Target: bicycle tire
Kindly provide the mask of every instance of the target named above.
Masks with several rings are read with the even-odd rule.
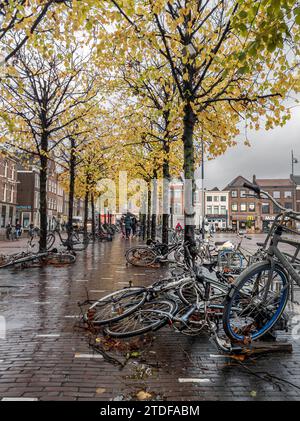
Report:
[[[288,276],[281,265],[276,264],[273,270],[278,274],[283,286],[279,304],[273,315],[261,325],[262,322],[261,317],[267,317],[268,307],[271,307],[271,303],[260,310],[257,319],[244,327],[232,326],[233,316],[237,314],[238,309],[246,316],[254,318],[254,314],[250,312],[251,308],[249,304],[243,308],[242,304],[247,304],[246,297],[256,297],[255,305],[254,309],[259,310],[258,301],[258,294],[254,295],[255,291],[253,287],[259,288],[260,280],[259,275],[265,271],[268,273],[271,268],[271,263],[268,261],[263,261],[252,265],[241,274],[234,286],[230,291],[227,297],[224,309],[223,318],[223,327],[226,334],[232,342],[238,342],[243,343],[256,340],[265,335],[276,323],[280,318],[286,306],[289,295],[289,283]],[[257,323],[259,331],[254,332],[249,331],[252,325],[253,329]],[[251,280],[256,274],[256,279],[251,289]],[[246,284],[249,280],[250,284],[247,291]]]
[[[85,321],[89,320],[92,324],[100,326],[113,322],[117,321],[127,316],[132,313],[145,303],[147,294],[146,289],[142,287],[132,287],[125,289],[115,291],[101,298],[94,303],[89,308],[87,312],[84,316]],[[131,296],[138,299],[134,301],[131,306],[127,307],[127,310],[121,313],[119,309],[117,310],[118,314],[112,317],[108,318],[101,318],[101,315],[99,311],[99,306],[105,315],[108,313],[107,307],[115,306],[116,304],[120,305],[121,300],[129,298]],[[93,318],[91,320],[90,315],[92,314]]]
[[[71,250],[77,251],[81,251],[85,250],[88,247],[89,243],[89,237],[83,234],[79,234],[74,232],[70,235],[68,242],[70,246]],[[79,237],[79,235],[82,235],[82,238]]]
[[[127,252],[126,250],[125,257],[127,262],[134,266],[144,267],[149,266],[155,262],[156,258],[156,254],[152,249],[147,246],[139,246],[128,249]]]
[[[155,331],[166,325],[169,319],[167,315],[173,315],[177,312],[178,306],[174,300],[160,299],[162,300],[152,300],[147,302],[133,313],[115,323],[104,327],[104,333],[111,337],[122,338],[126,338],[141,335],[151,331]],[[132,320],[135,327],[139,321],[141,327],[130,330],[130,324]]]

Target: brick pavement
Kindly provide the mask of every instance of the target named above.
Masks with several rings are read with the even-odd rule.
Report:
[[[128,244],[116,238],[113,242],[93,245],[86,251],[79,254],[76,264],[65,268],[49,267],[20,270],[8,269],[0,271],[0,315],[7,319],[7,340],[0,339],[0,398],[11,397],[33,398],[40,400],[109,400],[136,399],[137,391],[144,390],[151,393],[153,399],[176,400],[300,400],[300,341],[293,341],[293,354],[275,354],[257,357],[243,363],[221,356],[205,335],[194,338],[184,337],[167,327],[155,333],[153,343],[140,349],[142,355],[129,360],[124,370],[107,362],[98,354],[94,354],[88,343],[88,333],[73,327],[79,312],[77,302],[84,300],[88,291],[91,298],[96,298],[107,291],[121,288],[130,278],[135,286],[148,283],[164,274],[162,269],[148,269],[144,274],[142,268],[126,267],[123,256]],[[258,377],[252,373],[268,373],[293,383],[299,388],[280,382],[276,384]],[[292,341],[290,334],[279,334],[282,338]],[[186,382],[194,378],[198,382]]]

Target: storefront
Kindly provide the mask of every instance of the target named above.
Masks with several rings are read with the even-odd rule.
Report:
[[[32,209],[30,205],[20,205],[16,207],[17,213],[16,218],[19,220],[21,225],[23,229],[28,229],[29,226],[32,222]]]
[[[236,216],[231,222],[231,226],[234,231],[245,230],[247,230],[254,231],[257,226],[256,224],[257,224],[256,218],[252,215],[247,216],[241,215],[243,216]]]

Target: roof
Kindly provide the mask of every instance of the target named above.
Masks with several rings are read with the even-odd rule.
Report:
[[[220,191],[218,187],[213,187],[215,188],[211,189],[211,191]]]
[[[291,175],[291,179],[298,185],[300,185],[300,175]]]
[[[246,182],[250,183],[250,181],[245,178],[244,177],[239,175],[226,186],[223,190],[229,190],[230,188],[239,187],[243,187],[243,184]]]
[[[293,185],[291,179],[256,179],[256,184],[257,184],[262,187],[288,187]]]

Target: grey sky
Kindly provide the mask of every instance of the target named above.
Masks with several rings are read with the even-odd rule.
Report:
[[[300,174],[300,107],[297,107],[292,110],[292,117],[284,127],[278,127],[273,130],[266,131],[262,129],[258,131],[249,132],[248,137],[251,143],[251,147],[244,146],[242,139],[236,147],[228,149],[224,155],[210,161],[205,162],[205,188],[211,188],[217,186],[222,189],[233,179],[238,175],[242,175],[251,180],[254,173],[259,178],[287,178],[291,173],[291,150],[294,149],[294,156],[299,159],[299,164],[295,164],[295,174]]]

